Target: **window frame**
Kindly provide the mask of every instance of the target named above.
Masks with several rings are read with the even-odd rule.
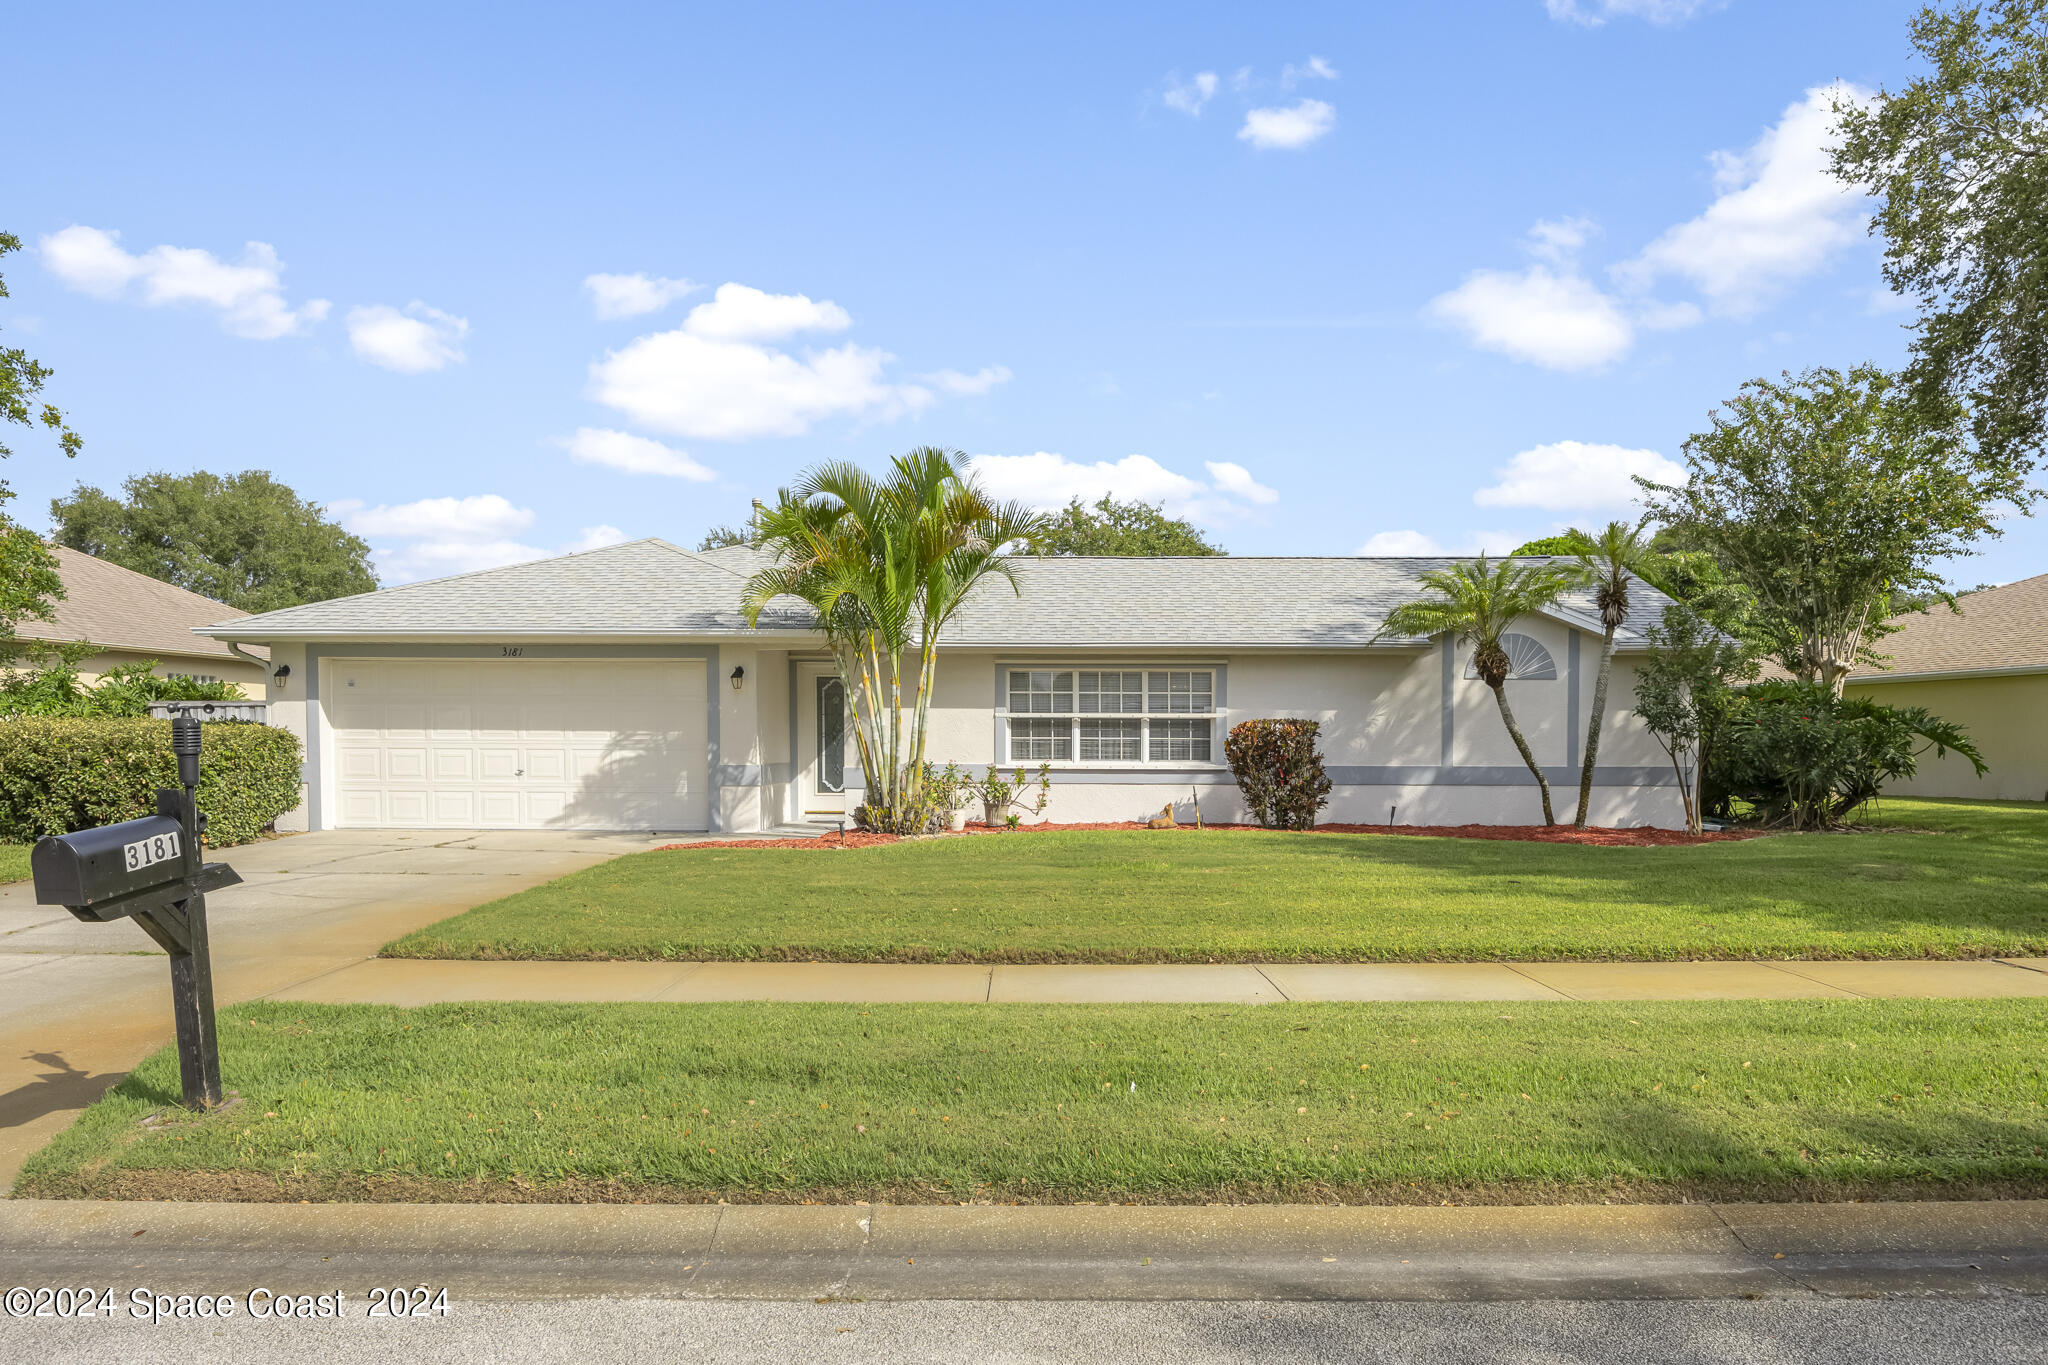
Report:
[[[1201,772],[1228,770],[1222,747],[1228,728],[1224,692],[1226,663],[1036,660],[997,663],[999,765],[1009,767],[1047,764],[1058,770]],[[1208,722],[1209,759],[1153,759],[1155,722]],[[1015,722],[1066,722],[1065,758],[1016,757],[1015,727]],[[1136,758],[1083,758],[1083,752],[1108,744],[1135,747]],[[1112,738],[1101,736],[1108,724],[1096,724],[1097,735],[1083,738],[1084,722],[1113,723],[1124,733]],[[1106,675],[1116,675],[1114,691],[1105,689]],[[1102,701],[1113,696],[1115,709],[1105,709]],[[1155,674],[1164,686],[1154,692]],[[1095,686],[1084,688],[1084,674]],[[1063,698],[1067,709],[1055,709]],[[1206,698],[1207,707],[1195,709]]]

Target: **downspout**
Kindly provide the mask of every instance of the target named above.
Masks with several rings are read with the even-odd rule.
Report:
[[[230,641],[223,641],[229,651],[237,657],[255,666],[267,677],[269,673],[270,661],[254,655],[246,651],[240,644]]]

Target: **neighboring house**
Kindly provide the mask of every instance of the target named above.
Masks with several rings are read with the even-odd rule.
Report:
[[[693,554],[660,540],[643,541],[222,622],[207,634],[268,647],[276,668],[269,715],[306,741],[306,802],[279,827],[524,827],[747,831],[848,817],[862,786],[838,677],[806,610],[785,598],[750,631],[739,612],[742,583],[765,559],[743,546]],[[930,760],[975,768],[1052,765],[1052,821],[1137,819],[1198,793],[1207,820],[1245,818],[1222,748],[1231,724],[1252,717],[1315,717],[1334,792],[1322,819],[1335,822],[1532,823],[1541,819],[1537,793],[1467,655],[1442,641],[1373,639],[1390,607],[1417,596],[1416,574],[1450,559],[1224,558],[1048,558],[1023,565],[1021,597],[1000,581],[983,584],[945,633],[930,718]],[[1569,818],[1602,638],[1590,588],[1519,628],[1510,698]],[[1683,812],[1665,755],[1631,715],[1634,664],[1666,598],[1639,585],[1617,659],[1592,815],[1599,824],[1679,826]]]
[[[1920,706],[1964,728],[1980,749],[1990,770],[1980,780],[1966,759],[1926,756],[1913,780],[1894,783],[1888,790],[1911,795],[2040,801],[2048,798],[2048,573],[2000,587],[1979,590],[1958,598],[1959,614],[1942,605],[1892,618],[1899,631],[1876,642],[1877,651],[1889,656],[1889,669],[1858,668],[1848,678],[1846,692],[1901,706]]]
[[[251,650],[255,660],[239,654],[226,643],[194,633],[199,628],[245,616],[220,602],[62,545],[50,546],[67,596],[54,604],[54,621],[24,620],[15,625],[17,638],[95,645],[98,651],[79,662],[80,677],[89,684],[113,668],[140,662],[154,662],[153,672],[162,675],[184,674],[201,680],[235,683],[249,700],[265,699],[267,671],[262,650]]]

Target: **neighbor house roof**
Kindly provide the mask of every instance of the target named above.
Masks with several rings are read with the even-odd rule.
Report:
[[[17,622],[14,633],[20,638],[67,642],[87,642],[100,647],[148,654],[228,660],[237,658],[223,641],[193,634],[196,628],[246,615],[215,600],[62,545],[51,547],[66,596],[54,604],[54,621],[25,620]]]
[[[1978,590],[1957,598],[1957,612],[1938,604],[1923,612],[1906,613],[1891,619],[1898,630],[1876,642],[1876,651],[1889,657],[1888,669],[1858,668],[1850,676],[1851,683],[1872,683],[1935,675],[2048,671],[2048,573],[1998,587]]]
[[[1021,595],[1000,579],[983,583],[945,631],[944,642],[957,646],[1240,647],[1348,648],[1373,643],[1389,610],[1418,596],[1417,574],[1459,562],[1451,558],[1249,557],[1048,558],[1020,563]],[[693,554],[658,538],[313,604],[220,624],[213,633],[238,639],[496,635],[670,636],[743,634],[739,592],[748,576],[771,561],[764,553],[739,546]],[[1639,583],[1620,643],[1633,647],[1670,599]],[[810,632],[812,617],[800,604],[782,598],[760,621],[765,633]],[[1568,595],[1551,614],[1588,631],[1602,629],[1590,587]]]

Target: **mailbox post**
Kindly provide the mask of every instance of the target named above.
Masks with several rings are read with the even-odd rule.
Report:
[[[189,1107],[207,1110],[222,1101],[204,893],[240,883],[241,877],[227,864],[203,862],[202,839],[206,823],[196,806],[202,728],[196,718],[182,716],[172,719],[172,746],[178,762],[180,789],[159,789],[153,816],[39,840],[30,857],[38,904],[63,904],[82,922],[110,922],[130,916],[169,954],[183,1102]]]

